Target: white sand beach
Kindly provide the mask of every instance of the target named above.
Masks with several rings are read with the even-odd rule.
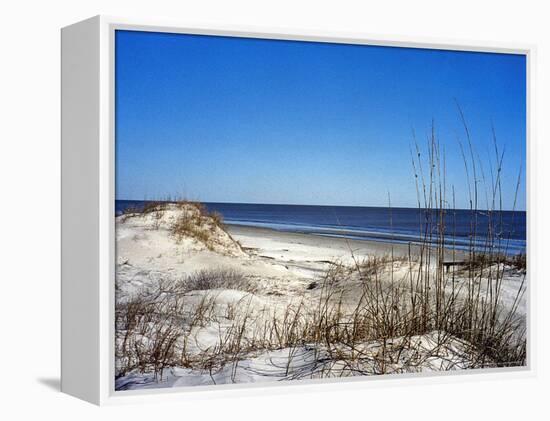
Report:
[[[311,327],[320,322],[317,313],[321,302],[326,302],[325,310],[346,323],[359,305],[370,305],[364,295],[366,279],[374,276],[380,288],[407,287],[419,271],[432,271],[436,268],[426,269],[412,258],[418,253],[418,246],[351,240],[241,226],[224,227],[208,217],[198,217],[205,232],[186,231],[178,237],[174,235],[174,225],[181,217],[201,213],[191,203],[181,207],[171,205],[152,212],[118,216],[116,221],[117,243],[116,300],[120,316],[117,320],[117,367],[119,374],[116,383],[118,390],[345,376],[475,368],[491,364],[484,359],[482,363],[472,360],[469,344],[440,331],[429,331],[424,334],[392,338],[391,346],[384,340],[359,341],[351,348],[343,343],[327,346],[312,341]],[[148,331],[152,321],[138,329],[128,315],[132,305],[152,302],[154,296],[155,313],[169,311],[170,316],[179,310],[177,321],[166,327],[166,321],[172,317],[161,318],[155,328],[167,333],[160,342],[173,341],[167,356],[151,366],[140,361],[141,354],[154,352],[158,332]],[[520,318],[526,316],[525,296],[516,299],[525,277],[523,272],[511,267],[504,267],[501,288],[501,306],[510,309],[516,307]],[[453,267],[445,288],[459,291],[467,281],[463,269]],[[482,272],[479,276],[479,293],[482,297],[495,293],[491,281],[485,283]],[[125,355],[129,349],[138,350],[134,356]]]

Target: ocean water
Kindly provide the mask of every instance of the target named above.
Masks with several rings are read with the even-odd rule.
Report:
[[[435,243],[439,234],[435,225],[437,210],[423,210],[411,208],[287,205],[224,203],[204,203],[208,210],[222,213],[225,224],[267,228],[281,231],[313,234],[323,236],[340,237],[358,240],[404,243],[417,243],[431,235]],[[472,245],[479,250],[505,252],[509,254],[525,253],[526,243],[526,211],[506,211],[489,213],[485,211],[456,210],[445,210],[445,223],[444,234],[446,243],[459,249],[467,249]],[[125,208],[143,206],[143,201],[117,200],[115,206],[117,215],[123,212]],[[493,241],[488,241],[489,231],[493,233]]]

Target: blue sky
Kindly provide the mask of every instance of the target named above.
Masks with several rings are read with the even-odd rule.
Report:
[[[409,149],[413,128],[423,148],[433,119],[438,138],[445,151],[448,184],[455,187],[457,207],[469,207],[466,179],[458,141],[467,142],[454,99],[460,103],[470,128],[476,152],[484,163],[486,179],[490,179],[490,159],[494,160],[491,126],[495,128],[500,148],[505,148],[503,168],[504,208],[512,208],[518,169],[523,168],[517,208],[525,209],[526,103],[525,56],[399,48],[123,31],[116,32],[116,199],[151,199],[182,195],[195,200],[210,202],[275,203],[367,206],[387,206],[389,191],[393,206],[416,206],[417,201]]]

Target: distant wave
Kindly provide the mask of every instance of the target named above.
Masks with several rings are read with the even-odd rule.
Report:
[[[228,219],[224,222],[229,225],[254,227],[271,229],[283,232],[291,232],[309,234],[337,238],[346,238],[354,240],[373,241],[392,243],[410,244],[430,243],[429,238],[420,235],[418,231],[415,233],[402,230],[394,230],[394,231],[379,229],[380,230],[372,229],[367,230],[350,227],[326,227],[320,226],[299,224],[270,222],[235,220]],[[517,254],[525,251],[525,241],[516,239],[507,239],[496,242],[488,248],[486,236],[480,236],[474,239],[467,237],[459,237],[448,235],[444,236],[445,243],[450,247],[454,247],[458,250],[467,250],[472,246],[478,250],[487,248],[487,251],[505,251],[510,254]],[[439,239],[434,235],[430,244],[436,245]]]

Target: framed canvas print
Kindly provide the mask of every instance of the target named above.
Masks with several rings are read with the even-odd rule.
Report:
[[[96,403],[189,396],[189,392],[244,393],[275,385],[288,388],[333,387],[375,379],[430,381],[443,375],[508,376],[532,370],[530,323],[528,159],[531,48],[382,39],[337,34],[254,32],[244,28],[191,28],[98,17],[62,29],[62,391]]]

